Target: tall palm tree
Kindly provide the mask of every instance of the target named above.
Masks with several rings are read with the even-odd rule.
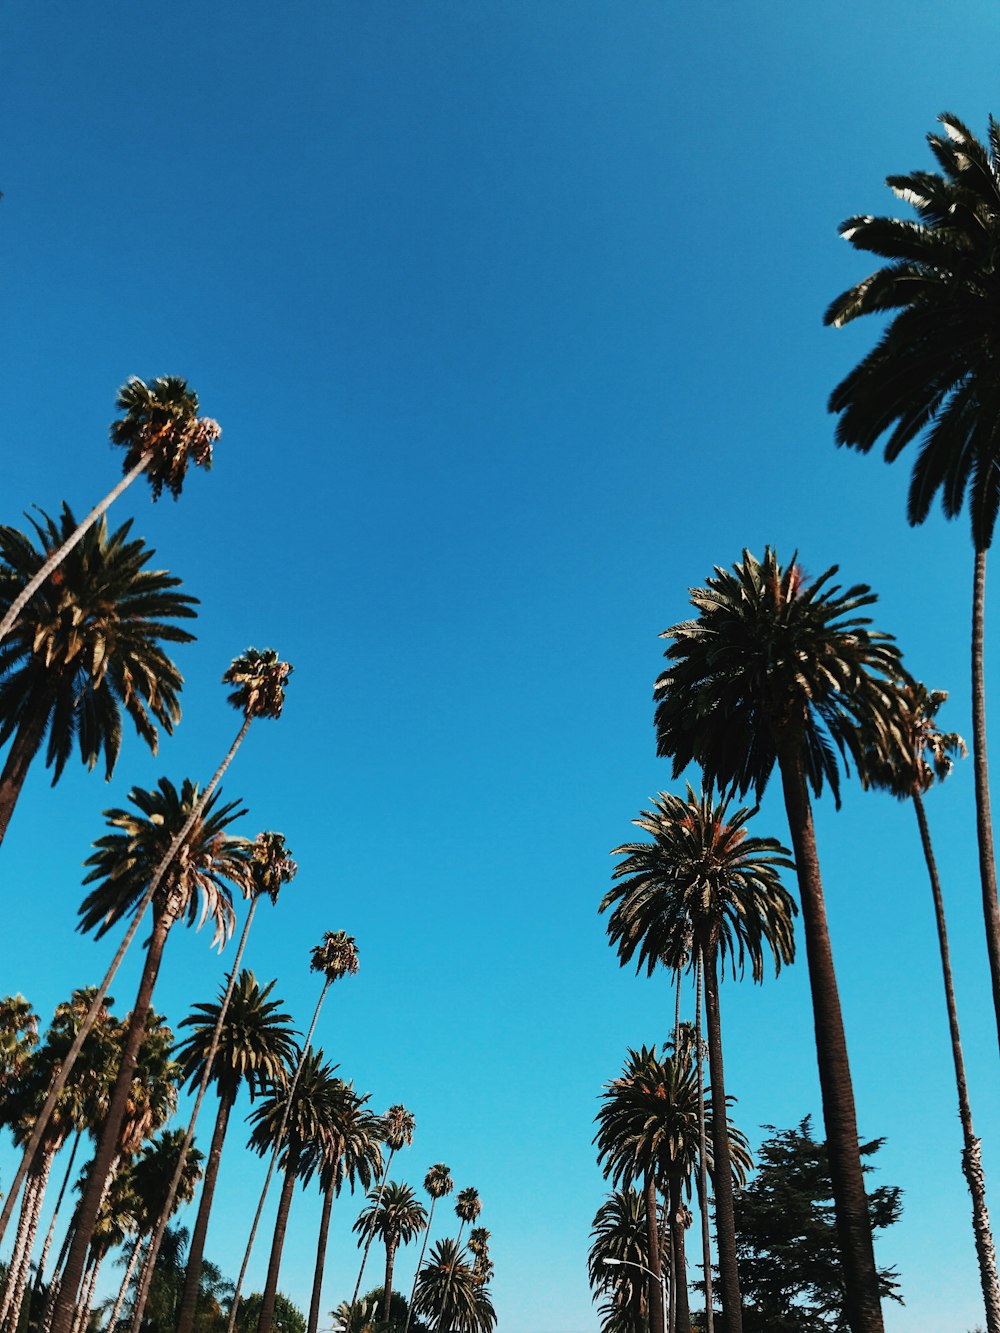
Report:
[[[111,778],[120,750],[123,712],[128,714],[141,738],[156,754],[159,723],[170,734],[180,717],[181,674],[162,645],[189,642],[195,637],[173,621],[194,617],[197,599],[177,591],[182,581],[164,571],[145,568],[155,552],[140,539],[128,540],[131,521],[110,535],[103,519],[72,554],[51,584],[33,600],[0,651],[0,745],[11,742],[0,780],[0,837],[2,841],[31,764],[47,736],[46,763],[53,771],[53,785],[60,779],[75,743],[88,770],[95,768],[103,750],[105,777]],[[65,504],[59,521],[45,515],[31,520],[38,544],[12,527],[0,527],[0,608],[8,604],[54,544],[75,525],[73,515]]]
[[[926,520],[938,492],[947,518],[958,517],[968,497],[974,552],[971,642],[974,764],[981,885],[997,1027],[1000,1039],[1000,913],[989,793],[985,692],[984,639],[986,557],[992,543],[1000,496],[999,330],[994,315],[998,289],[994,253],[1000,238],[1000,126],[990,117],[988,149],[955,115],[939,115],[945,133],[926,136],[939,170],[888,176],[887,186],[915,209],[917,221],[859,215],[844,222],[839,231],[852,245],[889,262],[832,301],[824,322],[840,327],[866,314],[892,315],[877,344],[830,394],[829,409],[838,414],[836,442],[868,453],[884,435],[886,461],[893,461],[916,439],[919,448],[910,483],[906,517],[913,526]]]
[[[244,970],[240,975],[223,1014],[224,994],[218,1003],[196,1005],[192,1014],[181,1022],[180,1027],[193,1029],[176,1051],[185,1081],[202,1083],[215,1044],[216,1052],[210,1070],[220,1096],[216,1120],[188,1255],[185,1280],[178,1313],[177,1333],[193,1333],[207,1231],[223,1147],[231,1113],[241,1086],[247,1083],[252,1099],[268,1084],[279,1083],[295,1055],[294,1032],[289,1015],[281,1010],[282,1001],[270,998],[276,982],[260,987],[253,972]]]
[[[342,1081],[334,1077],[333,1067],[323,1062],[323,1051],[319,1049],[307,1052],[297,1071],[299,1076],[291,1085],[277,1083],[261,1100],[250,1116],[253,1127],[249,1146],[262,1155],[279,1153],[284,1171],[284,1179],[279,1202],[266,1281],[263,1293],[257,1333],[271,1333],[281,1260],[291,1201],[296,1181],[311,1170],[309,1147],[322,1142],[335,1115],[334,1104],[341,1097]]]
[[[386,1247],[386,1264],[380,1320],[384,1324],[388,1324],[395,1256],[398,1246],[409,1244],[423,1229],[427,1221],[427,1211],[417,1198],[413,1189],[409,1185],[388,1181],[384,1188],[370,1193],[368,1207],[361,1212],[352,1229],[360,1235],[374,1234],[380,1237]]]
[[[446,1329],[451,1333],[490,1333],[496,1323],[496,1315],[486,1287],[477,1281],[472,1267],[463,1260],[462,1253],[455,1240],[445,1239],[435,1243],[427,1263],[420,1272],[414,1304],[415,1314],[432,1319],[435,1328]]]
[[[383,1138],[389,1150],[388,1155],[381,1173],[376,1207],[380,1201],[396,1152],[412,1143],[416,1120],[403,1104],[393,1104],[383,1115]],[[352,1312],[356,1304],[369,1252],[375,1233],[374,1228],[369,1228],[364,1247],[361,1264],[351,1302]]]
[[[643,1194],[633,1188],[613,1191],[599,1207],[594,1219],[588,1256],[588,1270],[590,1285],[595,1294],[605,1294],[610,1298],[602,1310],[602,1333],[644,1333],[648,1326],[647,1284],[640,1271],[649,1267],[646,1203]],[[661,1255],[669,1253],[669,1240],[658,1220]]]
[[[357,1181],[367,1193],[380,1170],[382,1162],[382,1120],[365,1108],[370,1094],[359,1096],[350,1084],[336,1080],[340,1090],[332,1100],[331,1115],[322,1138],[314,1146],[323,1200],[317,1246],[317,1254],[307,1328],[307,1333],[317,1333],[321,1304],[325,1263],[333,1201],[347,1182],[353,1192]]]
[[[894,725],[890,682],[903,675],[899,652],[888,636],[873,630],[863,612],[876,598],[865,584],[843,590],[832,582],[836,566],[810,581],[795,558],[783,568],[769,546],[760,562],[747,551],[731,572],[717,567],[704,588],[690,590],[696,618],[666,630],[668,666],[655,684],[657,752],[672,758],[675,777],[692,761],[702,766],[707,785],[744,794],[752,787],[759,800],[777,763],[781,776],[801,898],[823,1105],[840,1245],[845,1267],[846,1311],[851,1333],[881,1333],[883,1326],[864,1182],[860,1163],[855,1105],[808,789],[818,795],[826,783],[839,802],[840,761],[864,766],[859,726],[880,738],[890,736]]]
[[[692,943],[703,968],[713,1112],[712,1137],[716,1177],[716,1216],[722,1307],[727,1333],[742,1333],[742,1305],[738,1275],[718,984],[728,962],[734,976],[749,959],[754,982],[763,979],[765,946],[772,953],[776,971],[794,959],[793,917],[798,909],[780,881],[779,869],[794,869],[786,849],[774,839],[748,836],[746,826],[753,812],[744,808],[730,814],[727,801],[715,802],[710,794],[696,795],[688,785],[686,799],[660,792],[652,809],[632,822],[653,840],[616,847],[612,854],[625,857],[612,874],[617,883],[602,899],[600,912],[613,908],[607,930],[624,966],[633,960],[651,976],[658,963],[681,968]]]
[[[431,1206],[428,1215],[420,1254],[414,1275],[404,1332],[409,1333],[409,1324],[411,1320],[417,1282],[424,1260],[436,1202],[450,1194],[454,1188],[453,1178],[447,1165],[442,1162],[430,1167],[424,1179],[424,1188],[431,1200]]]
[[[482,1283],[488,1282],[493,1274],[494,1269],[489,1252],[489,1242],[491,1234],[487,1228],[481,1226],[472,1228],[467,1245],[468,1249],[475,1257],[474,1270],[477,1280]]]
[[[286,1106],[286,1118],[293,1106],[296,1088],[309,1054],[312,1039],[325,998],[332,984],[343,977],[356,974],[359,968],[359,959],[354,937],[347,935],[344,931],[326,932],[321,943],[312,949],[310,969],[323,975],[324,981],[290,1086]],[[284,1130],[283,1125],[274,1138],[271,1157],[249,1235],[231,1307],[227,1333],[233,1333],[239,1310],[241,1292],[259,1224],[269,1189],[282,1149]]]
[[[259,899],[266,894],[275,905],[282,886],[294,878],[297,868],[281,833],[263,832],[258,834],[253,846],[248,867],[250,906],[224,995],[216,1017],[215,1028],[202,1068],[196,1096],[183,1146],[177,1158],[174,1179],[165,1198],[161,1215],[150,1239],[132,1315],[132,1333],[139,1333],[145,1302],[165,1228],[174,1209],[174,1200],[184,1174],[186,1154],[193,1140],[198,1117],[210,1078],[226,1015]]]
[[[219,807],[214,796],[188,837],[183,853],[168,867],[153,903],[154,923],[115,1087],[78,1215],[77,1232],[69,1252],[53,1319],[53,1333],[68,1333],[92,1231],[111,1170],[154,987],[168,934],[175,922],[186,916],[190,925],[212,917],[215,943],[223,943],[233,923],[230,884],[245,887],[250,843],[227,835],[226,828],[243,813],[235,801]],[[96,929],[99,938],[143,900],[147,884],[199,800],[198,788],[186,779],[180,792],[164,777],[155,791],[133,788],[130,797],[137,811],[117,808],[107,812],[108,822],[115,831],[98,840],[85,883],[95,885],[81,906],[80,930]]]
[[[913,803],[932,891],[963,1139],[962,1168],[972,1199],[973,1227],[989,1333],[1000,1333],[1000,1293],[995,1250],[990,1225],[980,1143],[975,1135],[961,1040],[942,889],[923,798],[937,780],[944,780],[951,772],[954,756],[966,754],[965,743],[957,733],[943,733],[936,724],[936,715],[948,697],[946,691],[929,691],[922,683],[900,684],[897,691],[899,718],[896,744],[890,749],[873,747],[867,757],[867,783],[871,786]]]
[[[480,1197],[477,1190],[473,1187],[467,1187],[457,1193],[455,1205],[455,1212],[460,1221],[459,1235],[456,1243],[460,1246],[462,1233],[466,1224],[475,1222],[480,1215],[482,1206]]]
[[[27,1000],[19,993],[13,996],[9,995],[0,1000],[0,1097],[4,1096],[9,1085],[17,1080],[38,1040],[38,1017]]]
[[[132,915],[132,920],[121,941],[74,1042],[53,1082],[0,1213],[0,1241],[9,1222],[14,1202],[36,1152],[49,1116],[91,1028],[97,1020],[105,996],[149,906],[174,860],[179,856],[198,820],[202,818],[215,791],[246,736],[252,721],[258,718],[279,718],[283,709],[284,691],[293,668],[279,659],[273,650],[258,651],[250,647],[245,654],[235,659],[222,677],[224,683],[237,686],[228,697],[228,702],[242,711],[243,720],[235,739],[207,785],[189,809],[185,820],[166,849]]]
[[[213,445],[222,433],[214,419],[198,417],[198,397],[179,377],[161,377],[148,384],[134,376],[119,391],[115,405],[125,414],[110,425],[111,442],[125,448],[124,477],[79,524],[72,524],[46,552],[46,558],[7,609],[0,623],[0,644],[16,624],[21,611],[122,492],[145,470],[156,500],[165,486],[178,499],[189,463],[210,468]]]

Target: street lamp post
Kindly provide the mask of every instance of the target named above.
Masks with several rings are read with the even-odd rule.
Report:
[[[665,1331],[668,1326],[668,1316],[667,1311],[668,1305],[666,1280],[662,1274],[657,1274],[641,1263],[614,1258],[604,1258],[603,1263],[607,1266],[625,1266],[634,1267],[642,1271],[654,1279],[660,1286],[664,1325]]]

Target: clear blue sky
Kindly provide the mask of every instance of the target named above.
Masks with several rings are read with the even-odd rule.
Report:
[[[1000,10],[979,2],[954,15],[928,0],[682,6],[662,0],[349,0],[155,5],[9,4],[0,22],[2,116],[3,522],[66,498],[81,511],[117,477],[106,434],[116,388],[129,375],[185,374],[224,429],[213,474],[193,476],[181,502],[151,506],[141,483],[118,505],[203,603],[198,642],[178,655],[187,679],[184,723],[153,760],[130,735],[111,786],[73,769],[54,791],[34,772],[2,852],[8,907],[0,991],[22,990],[42,1012],[102,972],[112,947],[74,934],[82,862],[109,806],[162,774],[207,778],[236,727],[217,677],[246,644],[272,645],[297,666],[284,718],[253,733],[225,789],[251,806],[245,830],[282,829],[302,867],[285,903],[258,926],[248,960],[306,1024],[317,991],[307,952],[327,928],[357,936],[362,972],[334,988],[318,1036],[376,1107],[401,1100],[416,1112],[417,1135],[399,1170],[415,1186],[435,1160],[480,1190],[493,1240],[500,1333],[594,1333],[585,1269],[588,1229],[604,1190],[590,1143],[597,1094],[632,1045],[662,1039],[671,1007],[666,985],[619,972],[595,911],[631,819],[671,777],[654,755],[650,690],[661,663],[658,632],[685,615],[687,587],[766,542],[880,591],[879,622],[898,634],[915,674],[953,693],[945,724],[969,732],[967,649],[972,560],[966,522],[908,530],[903,515],[907,470],[835,451],[825,396],[875,333],[822,329],[825,304],[865,269],[835,230],[848,213],[896,209],[882,177],[931,163],[922,139],[942,109],[984,132],[996,95]],[[982,1320],[929,898],[910,811],[851,790],[840,815],[821,807],[818,826],[863,1134],[887,1136],[879,1178],[905,1188],[905,1215],[878,1251],[899,1268],[907,1308],[887,1311],[892,1333],[963,1332]],[[725,987],[729,1084],[749,1136],[820,1113],[804,964],[761,988]],[[996,1209],[1000,1164],[997,1061],[975,870],[971,771],[968,764],[931,803],[951,917],[974,1106]],[[261,1168],[239,1151],[235,1124],[207,1252],[234,1274]],[[223,966],[203,935],[171,939],[157,1001],[173,1022],[216,989]],[[296,1197],[281,1287],[307,1303],[320,1196]],[[350,1293],[356,1255],[348,1200],[336,1209],[324,1309]],[[778,792],[768,792],[756,830],[787,836]],[[134,962],[114,989],[124,1009],[135,987]],[[259,1289],[268,1247],[260,1245],[250,1275]],[[995,614],[987,652],[1000,661]],[[405,1287],[415,1255],[396,1264]]]

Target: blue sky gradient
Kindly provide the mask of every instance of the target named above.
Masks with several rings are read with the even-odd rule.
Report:
[[[823,329],[827,302],[868,270],[835,229],[852,212],[899,212],[883,176],[931,164],[922,138],[945,109],[983,133],[996,99],[996,6],[865,3],[671,5],[660,2],[421,0],[82,6],[10,4],[1,19],[3,360],[3,522],[66,499],[81,513],[116,479],[119,462],[105,440],[116,388],[130,375],[185,374],[224,429],[211,476],[192,475],[181,502],[151,505],[141,482],[116,506],[202,601],[197,643],[176,654],[187,679],[182,725],[154,759],[128,734],[113,782],[70,769],[54,792],[36,765],[2,851],[11,927],[0,944],[4,992],[22,990],[44,1015],[75,986],[98,979],[114,946],[74,934],[83,860],[108,808],[164,774],[208,778],[237,725],[218,677],[247,644],[277,647],[296,667],[283,720],[255,727],[225,788],[251,807],[244,831],[283,830],[302,868],[278,910],[262,909],[247,959],[306,1026],[317,991],[308,952],[327,928],[356,935],[362,971],[332,990],[317,1039],[378,1108],[401,1100],[415,1111],[418,1132],[396,1175],[417,1186],[436,1160],[480,1190],[492,1242],[500,1333],[595,1333],[585,1262],[591,1220],[605,1190],[590,1142],[597,1095],[632,1045],[663,1039],[672,1009],[668,984],[620,972],[596,914],[617,846],[657,789],[680,789],[654,751],[650,691],[662,661],[658,632],[686,615],[686,588],[765,543],[879,591],[878,624],[898,635],[913,673],[953,695],[942,722],[969,734],[968,649],[972,554],[966,521],[905,526],[908,461],[894,469],[834,449],[826,395],[875,337],[875,328]],[[879,1260],[898,1266],[907,1307],[886,1311],[890,1333],[972,1329],[982,1318],[928,888],[911,811],[848,787],[843,812],[819,806],[818,831],[863,1135],[887,1135],[878,1179],[904,1186],[904,1218],[879,1244]],[[821,1112],[804,960],[776,981],[723,988],[728,1083],[749,1137]],[[997,1055],[977,883],[970,764],[929,802],[945,880],[974,1108],[995,1204],[1000,1168]],[[234,1275],[263,1167],[240,1152],[234,1123],[207,1254]],[[156,1002],[174,1023],[217,990],[224,963],[191,933],[170,940]],[[307,1304],[321,1198],[315,1189],[295,1199],[281,1287]],[[349,1200],[335,1208],[324,1310],[351,1293],[357,1255]],[[779,791],[768,791],[755,830],[788,840]],[[133,958],[113,989],[124,1011],[139,975]],[[260,1289],[268,1247],[259,1243],[249,1277]],[[416,1249],[397,1258],[398,1285],[408,1286]],[[987,624],[989,664],[998,659],[996,616]]]

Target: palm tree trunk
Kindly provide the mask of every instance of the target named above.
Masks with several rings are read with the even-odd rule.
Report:
[[[413,1303],[420,1271],[423,1265],[435,1207],[437,1200],[436,1196],[432,1196],[428,1219],[424,1232],[422,1247],[416,1268],[403,1333],[408,1333],[411,1320]],[[315,1333],[315,1330],[311,1329],[307,1333]]]
[[[39,1186],[39,1178],[33,1175],[29,1180],[24,1191],[15,1242],[9,1265],[2,1303],[0,1303],[0,1325],[6,1325],[9,1312],[13,1303],[15,1291],[19,1283],[22,1271],[30,1259],[30,1254],[27,1250],[27,1245],[35,1203]]]
[[[0,623],[0,644],[13,627],[21,611],[35,593],[99,518],[148,465],[152,456],[148,452],[87,515],[63,544],[52,553],[12,603]]]
[[[656,1180],[652,1171],[646,1171],[644,1179],[644,1191],[646,1211],[648,1259],[650,1274],[647,1278],[647,1306],[649,1314],[650,1333],[667,1333],[663,1327],[662,1278],[662,1263],[660,1253]]]
[[[152,995],[168,933],[176,918],[177,904],[171,903],[156,917],[122,1056],[121,1063],[97,1150],[93,1159],[80,1205],[76,1229],[67,1260],[52,1322],[53,1333],[70,1333],[74,1306],[99,1209],[119,1151],[118,1142],[139,1052],[145,1033]]]
[[[839,1245],[844,1266],[846,1320],[852,1333],[884,1333],[869,1214],[859,1151],[856,1112],[841,1009],[830,940],[811,809],[801,748],[794,735],[779,737],[778,755],[801,900],[823,1109]]]
[[[226,755],[157,868],[143,897],[135,908],[132,921],[91,1004],[69,1051],[55,1074],[43,1107],[36,1120],[34,1127],[0,1214],[0,1242],[10,1220],[14,1202],[44,1134],[59,1096],[65,1085],[88,1035],[94,1026],[114,977],[165,874],[231,763],[250,726],[251,718],[246,717]]]
[[[716,948],[712,946],[705,964],[704,977],[712,1104],[713,1179],[715,1194],[716,1231],[720,1271],[720,1293],[726,1333],[742,1333],[742,1303],[737,1263],[732,1166],[725,1090]]]
[[[1000,913],[991,814],[988,767],[984,670],[984,637],[986,549],[976,548],[974,572],[972,640],[972,690],[973,746],[978,848],[986,934],[998,1035],[1000,1040]]]
[[[384,1324],[388,1324],[390,1312],[394,1263],[397,1244],[387,1239],[386,1244],[386,1262],[381,1319]]]
[[[372,1222],[367,1233],[360,1269],[351,1301],[350,1308],[352,1319],[357,1300],[369,1252],[375,1233],[375,1219],[381,1202],[395,1150],[391,1148],[380,1178],[379,1187],[372,1213]]]
[[[143,1237],[137,1236],[116,1301],[107,1326],[107,1333],[114,1333],[126,1298],[129,1286],[141,1252]]]
[[[266,1281],[262,1298],[257,1333],[270,1333],[273,1320],[281,1259],[291,1201],[296,1180],[298,1155],[290,1146],[285,1171],[285,1176],[279,1202]]]
[[[251,900],[247,917],[230,974],[226,991],[217,1017],[187,1131],[183,1140],[166,1198],[150,1240],[134,1305],[131,1322],[131,1333],[139,1333],[140,1326],[156,1262],[167,1223],[173,1212],[179,1186],[184,1173],[188,1153],[193,1142],[196,1123],[209,1081],[220,1042],[221,1033],[235,986],[249,932],[259,899],[255,895]]]
[[[317,1248],[317,1253],[307,1330],[307,1333],[317,1333],[327,1246],[332,1206],[335,1193],[335,1183],[337,1166],[334,1162],[329,1184],[324,1193]]]
[[[973,1202],[973,1227],[986,1315],[988,1333],[1000,1333],[1000,1285],[998,1281],[996,1255],[990,1225],[979,1139],[975,1137],[962,1049],[942,892],[923,802],[919,791],[914,791],[913,798],[924,853],[932,888],[939,945],[964,1146],[962,1157],[962,1167]]]
[[[60,1188],[37,1268],[36,1272],[35,1291],[40,1292],[43,1283],[44,1274],[57,1222],[68,1183],[71,1175],[79,1145],[83,1134],[83,1130],[78,1130],[75,1136],[69,1159]]]
[[[24,1295],[30,1271],[30,1262],[45,1192],[55,1151],[46,1152],[33,1195],[28,1229],[21,1267],[17,1279],[10,1308],[6,1317],[8,1325],[12,1330],[16,1330],[20,1321]]]
[[[0,845],[3,840],[31,763],[38,751],[43,739],[48,719],[48,710],[40,707],[32,710],[18,728],[13,738],[0,778]]]
[[[702,1046],[702,1006],[704,963],[703,954],[699,945],[696,963],[696,1016],[695,1020],[698,1088],[700,1211],[701,1221],[704,1281],[705,1285],[706,1333],[714,1333],[714,1309],[709,1214],[706,1127],[704,1085],[704,1066]],[[720,1246],[720,1270],[721,1266],[721,1250]]]
[[[311,1045],[311,1041],[326,994],[331,984],[330,978],[326,978],[317,1003],[288,1094],[285,1112],[281,1122],[248,1240],[238,1279],[234,1291],[227,1329],[227,1333],[233,1333],[239,1308],[240,1297],[262,1212],[282,1147],[295,1094],[302,1070]]]
[[[228,1091],[221,1095],[209,1154],[204,1173],[198,1212],[190,1244],[184,1286],[179,1307],[177,1333],[192,1333],[200,1287],[205,1243],[208,1225],[228,1122],[235,1097]]]
[[[672,1182],[669,1194],[671,1204],[670,1227],[674,1265],[672,1288],[674,1296],[674,1319],[675,1333],[691,1333],[689,1301],[688,1296],[684,1234],[685,1229],[682,1220],[682,1191],[680,1178]]]

